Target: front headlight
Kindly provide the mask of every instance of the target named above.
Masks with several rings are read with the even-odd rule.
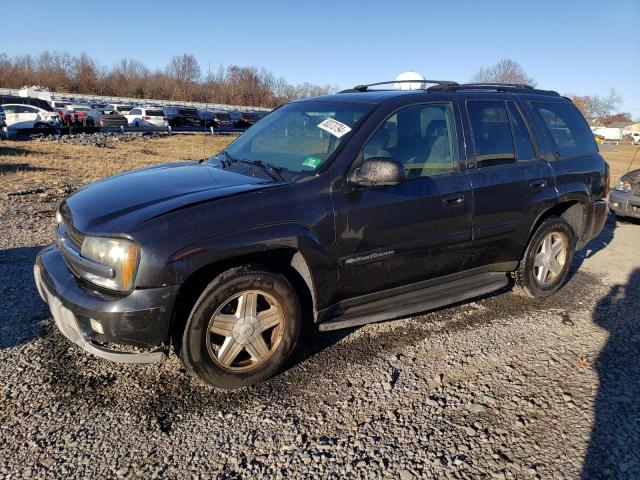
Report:
[[[624,192],[629,192],[631,189],[631,183],[627,180],[619,180],[616,184],[614,188],[616,190]]]
[[[98,263],[112,267],[115,272],[114,278],[107,278],[86,272],[84,276],[87,280],[97,285],[110,289],[120,291],[128,291],[132,289],[140,257],[140,247],[134,242],[126,239],[116,238],[92,237],[86,237],[82,243],[81,252],[82,256]]]

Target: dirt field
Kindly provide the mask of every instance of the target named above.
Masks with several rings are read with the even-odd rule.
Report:
[[[570,281],[547,301],[524,299],[506,290],[469,302],[415,316],[321,335],[300,344],[285,371],[261,385],[235,392],[219,392],[191,379],[174,356],[158,365],[122,365],[100,360],[77,349],[56,330],[49,312],[35,290],[31,269],[39,248],[53,239],[53,211],[64,197],[83,184],[110,174],[163,161],[204,157],[222,148],[230,139],[187,135],[161,139],[113,141],[110,149],[34,141],[0,141],[0,467],[0,478],[347,478],[564,479],[640,479],[640,333],[640,222],[617,222],[610,217],[601,235],[576,255]],[[612,167],[612,183],[626,169],[636,149],[627,146],[602,151]]]

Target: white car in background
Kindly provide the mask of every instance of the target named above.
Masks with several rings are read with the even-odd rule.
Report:
[[[57,113],[48,111],[32,105],[22,104],[2,104],[5,115],[6,126],[10,128],[34,128],[57,127],[60,123],[60,119]]]
[[[156,107],[149,107],[140,106],[132,108],[129,113],[125,115],[130,126],[137,127],[149,126],[162,127],[168,127],[168,121],[162,108]]]
[[[132,105],[128,104],[107,104],[104,109],[105,110],[112,111],[116,111],[123,115],[127,115],[133,107]]]

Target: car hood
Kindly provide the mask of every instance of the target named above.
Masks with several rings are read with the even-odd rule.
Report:
[[[120,174],[85,186],[67,198],[60,207],[63,218],[81,232],[87,234],[127,233],[141,223],[164,214],[187,206],[266,187],[275,183],[264,179],[247,176],[223,170],[205,162],[181,162],[152,167]]]

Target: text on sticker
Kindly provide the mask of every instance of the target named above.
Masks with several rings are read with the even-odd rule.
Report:
[[[324,130],[338,138],[340,138],[350,132],[352,130],[349,126],[331,118],[328,118],[323,121],[317,125],[320,129]]]

